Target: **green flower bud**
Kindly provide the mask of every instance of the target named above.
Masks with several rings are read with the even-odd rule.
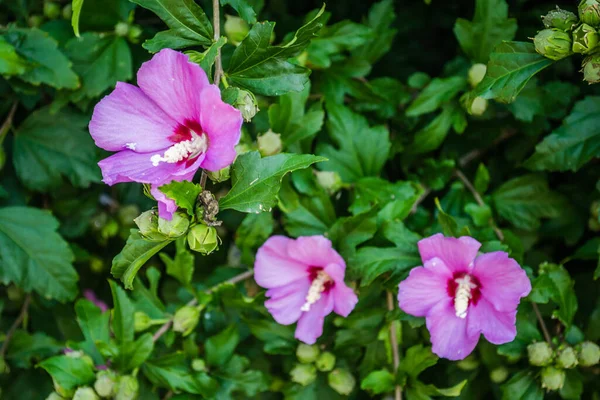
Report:
[[[353,375],[346,369],[337,368],[328,374],[328,385],[338,393],[342,395],[349,395],[355,387],[356,381]]]
[[[31,27],[39,27],[44,21],[44,20],[43,16],[39,15],[30,15],[28,19],[28,25]]]
[[[548,12],[545,16],[542,16],[542,22],[546,28],[556,28],[564,31],[568,31],[572,30],[574,26],[578,23],[578,19],[576,15],[570,11],[562,10],[557,5],[556,10],[552,10]]]
[[[556,364],[558,367],[567,369],[574,368],[578,364],[577,355],[574,349],[570,346],[566,346],[559,350],[557,359]]]
[[[478,359],[475,355],[471,354],[464,359],[457,362],[457,366],[462,370],[467,371],[475,370],[479,367],[480,363]]]
[[[488,102],[485,98],[478,96],[473,101],[471,105],[470,112],[471,115],[478,116],[484,114],[487,108]]]
[[[200,314],[200,310],[196,307],[184,306],[175,312],[173,323],[173,331],[182,333],[184,337],[185,336],[189,335],[196,327],[199,321]]]
[[[101,229],[100,231],[100,235],[102,238],[107,239],[111,238],[117,235],[119,231],[119,227],[118,222],[111,218],[107,222]]]
[[[58,18],[61,14],[61,10],[60,6],[56,3],[49,1],[45,1],[43,7],[43,14],[49,19],[54,19]]]
[[[259,151],[262,156],[271,156],[280,153],[282,149],[281,135],[276,133],[269,129],[267,132],[257,138],[258,148]]]
[[[545,29],[539,32],[533,39],[536,51],[540,54],[552,60],[559,60],[571,54],[571,39],[570,35],[558,29],[553,28],[551,29]]]
[[[158,213],[154,210],[149,210],[144,212],[136,218],[135,217],[134,221],[138,228],[141,236],[145,239],[151,241],[163,241],[167,238],[163,234],[158,231]]]
[[[89,262],[90,270],[95,273],[98,274],[103,272],[104,270],[105,264],[104,266],[104,261],[98,257],[94,256],[91,256]]]
[[[554,367],[546,367],[542,369],[541,375],[542,387],[548,391],[555,391],[559,390],[563,387],[565,380],[566,375],[564,371]]]
[[[96,380],[94,384],[94,388],[97,393],[102,397],[111,397],[116,394],[117,386],[116,384],[118,379],[116,375],[113,371],[109,370],[99,371],[96,375]]]
[[[152,321],[151,319],[146,313],[138,311],[139,312],[135,312],[134,317],[134,329],[136,332],[140,332],[145,330],[152,326]]]
[[[300,343],[297,348],[296,355],[299,361],[304,364],[311,363],[315,362],[320,352],[318,346],[314,345],[309,345],[302,343]]]
[[[582,64],[583,70],[584,80],[590,84],[595,84],[600,82],[600,55],[596,54],[598,55],[593,55],[585,58]]]
[[[431,77],[427,74],[423,72],[415,72],[408,77],[407,83],[410,88],[417,89],[421,89],[425,87],[431,81]]]
[[[49,393],[51,394],[47,396],[46,400],[64,400],[64,398],[57,393],[56,392],[52,392],[53,393]]]
[[[208,255],[218,248],[220,241],[216,229],[203,224],[199,224],[192,227],[188,233],[187,238],[188,243],[191,250],[201,253],[203,255]]]
[[[207,371],[206,364],[204,360],[199,358],[192,360],[191,366],[194,371],[201,372]]]
[[[599,38],[598,32],[591,26],[586,24],[582,24],[573,31],[573,43],[572,48],[573,52],[577,53],[586,54],[590,52],[596,48],[598,44]]]
[[[71,20],[72,16],[72,5],[70,2],[63,7],[61,14],[62,12],[62,15],[63,19],[67,20]]]
[[[590,367],[596,365],[600,362],[600,348],[597,344],[590,341],[582,342],[578,347],[578,359],[581,366],[586,367]]]
[[[312,383],[316,379],[317,373],[315,366],[311,364],[297,364],[290,372],[291,380],[303,386],[307,386]]]
[[[213,182],[218,183],[226,181],[230,178],[230,166],[229,166],[217,171],[206,171],[208,178]]]
[[[224,26],[224,30],[226,35],[228,39],[228,42],[236,46],[246,37],[249,31],[249,25],[241,18],[234,16],[229,15],[225,15],[226,20]]]
[[[129,30],[129,25],[125,22],[118,22],[115,26],[114,31],[117,36],[123,37],[127,35]]]
[[[468,74],[468,80],[471,86],[471,87],[475,88],[483,79],[486,73],[487,69],[487,65],[480,63],[476,63],[469,69]]]
[[[96,393],[91,387],[79,387],[76,391],[74,395],[72,400],[100,400],[99,396]]]
[[[135,44],[138,43],[141,36],[143,32],[142,28],[138,25],[131,25],[128,32],[127,37],[130,42]]]
[[[343,182],[338,172],[331,171],[316,171],[316,179],[319,186],[326,190],[328,194],[333,194],[340,190],[343,186]]]
[[[163,234],[171,238],[176,238],[181,236],[187,232],[190,224],[188,215],[182,212],[177,212],[173,214],[171,221],[158,217],[158,231]]]
[[[137,380],[134,376],[127,375],[120,378],[118,383],[117,392],[113,400],[133,400],[137,399],[138,395],[139,388],[139,384]]]
[[[505,367],[501,366],[501,367],[494,368],[490,373],[490,379],[493,383],[499,384],[503,382],[508,378],[509,372]]]
[[[553,350],[549,344],[545,342],[539,342],[528,345],[527,349],[529,361],[530,365],[537,366],[544,366],[548,365],[552,362],[553,358]]]
[[[579,17],[583,23],[591,25],[596,26],[600,25],[600,1],[596,0],[582,0],[579,4],[578,9]]]
[[[335,367],[336,359],[335,355],[329,352],[323,352],[318,358],[315,364],[318,370],[324,372],[328,372],[330,371]]]
[[[241,113],[245,121],[249,122],[256,115],[259,110],[257,100],[253,93],[242,89],[239,89],[238,96],[234,103],[234,107],[236,107]]]
[[[63,388],[53,377],[53,383],[54,389],[57,394],[63,398],[72,398],[75,392],[75,389],[69,389]]]

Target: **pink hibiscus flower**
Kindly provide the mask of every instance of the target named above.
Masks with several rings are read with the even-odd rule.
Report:
[[[521,298],[527,296],[531,290],[531,284],[524,270],[507,253],[498,251],[477,256],[481,244],[471,237],[446,238],[441,233],[419,241],[418,246],[424,266],[412,269],[408,278],[400,283],[398,298],[400,308],[408,314],[426,318],[426,325],[431,335],[432,351],[439,356],[452,360],[462,360],[473,351],[482,333],[490,343],[499,344],[510,342],[516,337],[516,319],[517,307]]]
[[[201,168],[211,171],[217,171],[231,164],[237,156],[234,147],[239,142],[242,117],[239,111],[221,100],[218,86],[209,84],[206,74],[199,65],[189,61],[187,55],[168,49],[163,49],[150,60],[142,65],[137,74],[138,87],[118,81],[114,91],[99,102],[96,106],[89,126],[90,132],[97,146],[117,153],[99,162],[105,184],[111,185],[122,182],[139,182],[151,185],[151,192],[159,203],[159,216],[170,220],[176,209],[175,203],[158,190],[159,186],[173,181],[192,180],[196,171]]]
[[[296,338],[308,344],[314,344],[323,331],[324,318],[333,311],[346,318],[353,309],[358,301],[356,294],[344,283],[346,265],[342,257],[333,249],[330,241],[322,236],[300,237],[294,240],[283,236],[273,236],[266,241],[257,252],[255,264],[255,279],[258,285],[268,289],[266,296],[270,298],[264,303],[276,321],[284,326],[298,322],[295,334]]]

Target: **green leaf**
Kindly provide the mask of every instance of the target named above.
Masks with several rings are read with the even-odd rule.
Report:
[[[0,35],[0,74],[5,76],[16,75],[20,75],[26,72],[29,67],[28,63],[21,57],[17,53],[14,47],[10,44]]]
[[[420,264],[420,259],[417,248],[417,243],[420,239],[419,235],[407,229],[401,222],[395,221],[390,221],[383,228],[383,236],[397,246],[393,247],[363,247],[358,250],[355,257],[351,261],[349,267],[352,274],[361,278],[361,285],[366,286],[383,274],[387,273],[391,273],[391,279],[397,280],[405,271]]]
[[[31,364],[36,360],[43,359],[60,352],[64,349],[64,344],[60,343],[55,339],[42,332],[37,332],[30,334],[25,331],[17,330],[14,334],[7,349],[6,360],[11,367],[24,368],[31,368]]]
[[[328,144],[321,143],[316,149],[319,154],[330,160],[318,166],[322,170],[338,172],[344,182],[351,183],[363,177],[379,175],[386,161],[391,148],[388,129],[383,125],[369,127],[367,120],[364,116],[353,112],[347,107],[328,103],[327,109],[328,115],[327,127],[329,135],[338,147],[338,149]]]
[[[118,81],[129,81],[132,77],[132,56],[128,44],[124,38],[95,33],[86,33],[81,36],[68,41],[65,46],[65,52],[73,62],[73,69],[80,76],[82,83],[82,88],[72,95],[76,101],[83,97],[94,98],[99,96],[109,89],[113,89]]]
[[[284,153],[269,157],[261,158],[257,150],[239,155],[232,167],[232,187],[228,194],[219,200],[221,210],[232,209],[243,212],[251,212],[258,213],[268,211],[278,203],[276,197],[279,191],[281,181],[284,175],[295,170],[306,168],[314,163],[327,160],[325,158],[312,155],[297,155]]]
[[[152,333],[145,333],[133,342],[127,342],[121,345],[119,356],[115,358],[114,363],[115,368],[122,372],[131,371],[141,366],[149,357],[154,349],[154,343]]]
[[[525,370],[517,373],[508,381],[501,386],[502,392],[502,400],[544,400],[544,393],[535,380],[535,373]]]
[[[409,148],[410,153],[417,154],[427,153],[436,149],[441,145],[452,127],[457,117],[461,115],[464,112],[456,105],[452,104],[444,106],[442,112],[427,125],[421,129],[416,133],[412,143]]]
[[[124,344],[133,342],[134,336],[134,307],[131,301],[128,297],[126,293],[116,282],[109,280],[113,300],[114,308],[112,314],[112,328],[115,338],[120,344]]]
[[[153,38],[144,42],[143,47],[149,51],[154,53],[164,48],[169,48],[176,49],[201,45],[206,46],[210,46],[213,38],[213,29],[208,18],[200,6],[198,6],[194,0],[171,1],[167,0],[131,0],[132,2],[152,11],[160,17],[170,29],[169,30],[160,32]]]
[[[430,396],[440,397],[438,396],[452,397],[456,397],[460,395],[463,388],[468,382],[466,379],[460,382],[454,386],[449,388],[438,388],[431,384],[427,385],[417,380],[412,379],[406,390],[407,399],[429,400],[433,398]]]
[[[577,297],[574,290],[574,282],[567,271],[562,265],[545,263],[540,266],[540,275],[535,279],[531,296],[532,301],[539,303],[546,303],[551,300],[558,305],[559,309],[553,311],[553,316],[561,321],[567,328],[571,326],[573,319],[578,308]]]
[[[474,91],[473,95],[506,103],[513,102],[519,93],[533,76],[555,62],[535,52],[534,43],[524,42],[503,42],[496,47],[490,56],[490,60],[487,67],[487,72],[484,78]]]
[[[350,259],[355,255],[357,246],[373,238],[377,230],[377,224],[375,212],[371,212],[337,219],[333,225],[328,231],[326,236],[331,239],[334,245],[333,247],[338,250],[344,259]]]
[[[185,209],[190,216],[194,216],[195,210],[195,206],[198,196],[202,191],[202,186],[188,181],[173,181],[170,183],[159,187],[160,191],[165,194],[168,198],[173,199],[178,207]]]
[[[336,216],[334,207],[328,194],[321,189],[299,195],[290,185],[284,182],[279,195],[279,208],[285,213],[284,224],[284,228],[293,237],[301,236],[320,235],[325,233],[332,226],[336,220]],[[311,179],[314,185],[314,175],[309,170]]]
[[[254,318],[243,319],[250,330],[251,333],[261,341],[264,342],[264,351],[268,354],[280,354],[289,355],[295,353],[297,346],[297,341],[294,337],[294,330],[289,326],[283,326],[271,320]]]
[[[166,254],[161,252],[159,255],[161,259],[166,266],[166,273],[171,276],[177,279],[183,286],[188,287],[191,283],[194,270],[194,254],[188,250],[185,245],[186,239],[185,237],[181,237],[176,240],[176,251],[174,259],[173,259]]]
[[[434,78],[428,85],[411,104],[406,111],[406,116],[414,117],[434,111],[439,108],[443,104],[447,102],[456,96],[458,92],[466,88],[467,82],[464,77],[456,76],[445,78]]]
[[[333,61],[340,56],[340,54],[366,44],[369,39],[373,36],[373,31],[368,27],[364,25],[352,22],[348,20],[344,20],[333,25],[325,27],[320,33],[318,38],[314,39],[307,50],[309,63],[314,66],[320,69],[326,69],[331,67]]]
[[[254,265],[254,256],[256,251],[273,233],[275,222],[272,213],[262,213],[258,214],[247,214],[235,234],[235,244],[240,249],[241,255],[241,260],[242,264],[250,265]]]
[[[246,395],[239,397],[246,398],[253,398],[260,392],[268,390],[269,386],[267,376],[262,371],[254,370],[246,370],[251,362],[246,358],[235,354],[228,363],[223,367],[219,373],[215,375],[219,378],[221,385],[219,392],[214,398],[221,399],[231,398],[233,393],[238,393]]]
[[[517,228],[533,231],[539,227],[541,218],[555,218],[560,216],[564,208],[564,198],[560,195],[550,190],[547,182],[541,175],[530,174],[511,179],[506,182],[497,189],[492,195],[492,200],[494,207],[500,216],[509,221]]]
[[[324,11],[324,5],[314,18],[298,29],[293,38],[284,45],[276,46],[269,45],[275,24],[270,22],[261,22],[254,25],[246,37],[235,50],[231,58],[226,74],[227,79],[238,86],[248,89],[255,93],[270,96],[278,96],[291,91],[301,91],[307,82],[310,70],[290,63],[286,59],[296,56],[308,45],[310,41],[322,27],[320,20]]]
[[[97,163],[95,146],[87,130],[89,119],[85,116],[68,109],[62,109],[59,113],[53,114],[50,107],[44,107],[30,114],[28,118],[21,124],[14,137],[13,156],[13,162],[19,178],[27,188],[38,191],[47,191],[61,185],[62,181],[61,176],[66,176],[73,185],[80,187],[88,187],[91,182],[100,182],[99,169]]]
[[[526,350],[527,346],[533,342],[543,340],[542,335],[538,328],[535,315],[530,303],[524,303],[519,306],[516,321],[516,326],[517,334],[515,339],[511,342],[499,346],[497,351],[499,355],[504,355],[508,357],[521,357]]]
[[[361,382],[360,388],[366,390],[374,394],[386,393],[394,390],[395,380],[394,375],[385,369],[370,372]]]
[[[461,18],[457,19],[454,28],[455,35],[462,49],[469,57],[472,61],[480,63],[486,63],[494,47],[504,41],[509,41],[513,39],[517,29],[517,23],[516,19],[508,18],[508,6],[505,0],[477,0],[476,3],[473,21],[469,21]]]
[[[560,390],[560,398],[567,400],[576,400],[581,399],[582,394],[584,389],[583,377],[579,371],[574,369],[565,371],[566,377],[564,386]]]
[[[416,345],[407,349],[406,353],[399,367],[399,370],[404,372],[409,376],[415,378],[426,369],[437,364],[439,357],[432,353],[431,347],[426,347],[422,345]]]
[[[455,218],[450,215],[443,210],[438,198],[436,198],[435,202],[437,210],[437,218],[438,222],[442,228],[443,233],[447,236],[458,237],[465,235],[468,235],[469,231],[467,226],[459,227],[458,223]]]
[[[82,332],[85,339],[84,347],[87,353],[91,355],[97,363],[104,362],[96,346],[96,343],[108,343],[110,338],[109,326],[110,316],[110,312],[104,312],[89,300],[81,299],[75,303],[75,310],[77,317],[77,322]]]
[[[212,66],[214,65],[218,52],[227,42],[227,37],[221,36],[218,40],[211,45],[206,51],[202,53],[194,50],[186,51],[185,54],[189,56],[190,61],[199,64],[207,74],[210,78]]]
[[[380,207],[379,218],[380,221],[387,221],[396,219],[402,220],[408,216],[414,204],[422,193],[422,189],[412,182],[408,181],[399,181],[392,183],[381,178],[367,177],[359,180],[355,183],[353,201],[349,208],[350,212],[355,215],[367,212],[376,206]]]
[[[600,156],[600,97],[594,96],[589,96],[576,103],[572,112],[564,121],[562,125],[536,146],[536,152],[525,163],[526,167],[533,170],[565,171],[570,170],[575,172],[592,159]]]
[[[74,389],[80,386],[88,385],[94,382],[95,378],[95,374],[93,369],[93,365],[83,358],[70,357],[66,355],[62,355],[49,358],[40,363],[39,366],[48,372],[57,383],[63,388],[67,390]]]
[[[383,0],[372,5],[367,16],[366,25],[372,30],[372,34],[366,43],[352,51],[353,56],[367,61],[372,65],[383,56],[388,53],[398,29],[391,28],[396,19],[396,15],[394,11],[394,4],[393,0]]]
[[[477,170],[475,178],[473,184],[477,192],[482,195],[488,190],[490,181],[490,175],[488,170],[484,164],[480,163]]]
[[[80,16],[84,1],[85,0],[72,0],[72,10],[71,23],[75,36],[78,37],[80,36],[79,25]]]
[[[492,218],[492,212],[490,207],[486,204],[481,206],[478,204],[470,203],[464,206],[464,210],[472,219],[476,227],[485,227],[489,225],[490,218]]]
[[[129,237],[123,249],[118,255],[114,257],[112,264],[111,273],[114,277],[121,279],[127,289],[132,289],[135,276],[139,270],[150,258],[156,254],[173,240],[167,240],[160,242],[154,242],[148,241],[142,238],[137,229],[131,229]]]
[[[4,284],[13,283],[27,292],[35,291],[46,299],[55,299],[62,302],[74,299],[78,292],[77,285],[78,275],[72,265],[73,255],[66,241],[56,232],[60,223],[47,212],[32,207],[6,207],[0,209],[0,269],[0,279]]]
[[[240,338],[237,326],[234,323],[216,335],[212,336],[206,340],[205,344],[206,358],[207,364],[211,366],[221,366],[231,359],[236,348],[240,341]]]
[[[23,80],[34,85],[46,84],[58,89],[64,88],[69,89],[74,89],[78,88],[80,84],[77,76],[71,68],[71,63],[68,59],[58,48],[58,43],[46,33],[36,28],[27,29],[17,28],[11,25],[3,36],[4,40],[13,46],[18,54],[29,63],[32,67],[18,77]]]
[[[220,0],[221,6],[229,5],[236,10],[240,17],[250,24],[254,24],[257,22],[256,13],[251,5],[245,0]]]

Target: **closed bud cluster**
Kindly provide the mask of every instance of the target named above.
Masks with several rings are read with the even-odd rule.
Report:
[[[218,248],[220,240],[217,233],[216,229],[203,224],[199,224],[192,227],[188,233],[187,238],[188,243],[191,250],[201,253],[203,255],[208,255]]]
[[[207,370],[205,361],[203,359],[197,358],[195,359],[193,359],[192,362],[191,366],[194,371],[199,372],[203,372]]]
[[[184,337],[185,336],[189,335],[196,327],[199,321],[200,314],[200,310],[196,307],[188,306],[184,306],[175,313],[173,321],[173,331],[182,333]]]
[[[318,185],[324,189],[330,195],[335,193],[340,190],[343,186],[343,182],[338,172],[332,171],[316,171],[316,178]]]
[[[96,375],[96,380],[94,384],[94,388],[97,393],[102,397],[110,397],[116,394],[117,386],[116,387],[117,380],[117,376],[113,371],[109,370],[99,371]]]
[[[499,384],[503,382],[508,378],[509,372],[505,367],[501,366],[500,367],[494,368],[490,373],[490,379],[493,383]]]
[[[100,398],[96,393],[91,387],[79,387],[76,391],[74,395],[72,400],[100,400]]]
[[[256,98],[253,93],[242,89],[239,89],[238,96],[234,104],[235,107],[241,112],[242,116],[247,123],[256,115],[259,110],[258,104]]]
[[[469,93],[465,93],[460,99],[461,103],[465,109],[470,115],[479,116],[483,115],[487,109],[488,104],[488,100],[480,96],[475,97],[473,98]]]
[[[583,54],[588,54],[597,47],[599,39],[599,35],[596,29],[589,25],[584,23],[577,27],[573,32],[573,43],[572,48],[573,52]]]
[[[312,363],[316,361],[320,353],[319,348],[315,345],[309,345],[302,343],[297,347],[296,355],[298,360],[302,363]]]
[[[578,347],[578,360],[580,365],[585,367],[589,367],[597,365],[600,361],[600,347],[595,343],[588,341],[581,343]]]
[[[600,82],[600,55],[593,55],[584,59],[582,64],[583,70],[584,80],[590,84],[595,84]]]
[[[335,355],[330,352],[323,352],[317,359],[315,364],[318,370],[324,372],[329,372],[335,367],[336,359]]]
[[[234,16],[229,15],[225,15],[225,19],[224,30],[228,40],[228,42],[236,46],[246,37],[249,31],[249,25],[241,18]]]
[[[272,130],[268,130],[267,132],[257,138],[258,148],[259,152],[263,157],[267,156],[271,156],[280,153],[282,150],[283,145],[281,139],[281,135],[273,132]]]
[[[469,69],[468,74],[468,81],[472,88],[475,88],[483,79],[487,71],[487,65],[480,63],[476,63]]]
[[[561,368],[570,369],[575,367],[578,363],[577,355],[574,349],[570,346],[566,346],[560,349],[559,348],[558,356],[556,360],[556,365]]]
[[[600,1],[596,0],[581,0],[578,7],[579,16],[582,22],[589,25],[596,26],[600,25]]]
[[[330,387],[338,393],[342,395],[349,395],[355,387],[356,381],[353,375],[346,369],[338,368],[328,373],[328,383]]]
[[[541,376],[541,381],[542,387],[548,391],[557,391],[561,389],[564,385],[565,380],[566,376],[564,371],[560,369],[553,367],[546,367],[542,369]]]
[[[550,364],[553,360],[553,351],[551,347],[548,343],[544,342],[531,343],[533,344],[528,345],[527,349],[529,361],[530,365],[537,366],[546,366]]]
[[[158,231],[158,213],[154,210],[149,210],[144,212],[133,220],[138,227],[140,235],[145,239],[151,241],[163,241],[166,239],[165,235]]]
[[[123,37],[128,35],[129,27],[129,25],[125,22],[118,22],[115,26],[114,31],[117,36]]]
[[[290,372],[291,380],[303,386],[306,386],[312,383],[316,379],[317,373],[315,366],[312,364],[297,364]]]
[[[120,378],[118,384],[117,391],[114,400],[134,400],[138,398],[139,384],[135,376],[128,375]]]
[[[542,17],[543,24],[547,28],[556,28],[565,31],[571,31],[578,22],[577,16],[573,13],[569,11],[563,10],[557,6],[556,10],[552,10]]]
[[[151,319],[146,313],[139,311],[134,313],[134,329],[136,332],[140,332],[145,330],[149,328],[152,324],[152,320]]]
[[[554,28],[548,28],[550,29],[545,29],[539,32],[533,39],[536,51],[547,58],[554,60],[559,60],[566,57],[571,54],[571,45],[572,43],[571,36],[561,30]]]
[[[170,238],[176,238],[181,236],[187,232],[190,224],[189,220],[188,215],[182,212],[177,212],[173,214],[171,221],[163,218],[158,217],[158,231],[164,235]]]

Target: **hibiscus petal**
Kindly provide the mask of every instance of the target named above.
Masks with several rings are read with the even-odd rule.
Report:
[[[345,272],[343,268],[337,264],[329,264],[323,270],[334,280],[335,284],[331,290],[331,294],[334,301],[334,310],[339,316],[347,317],[354,308],[358,301],[357,297],[353,290],[344,283],[344,274]]]
[[[303,278],[281,287],[274,288],[267,291],[266,296],[271,298],[265,302],[265,306],[277,322],[283,325],[288,325],[297,321],[300,317],[302,313],[301,309],[304,304],[310,285],[310,279]]]
[[[480,255],[475,261],[475,265],[472,273],[479,281],[481,285],[480,291],[482,296],[492,304],[496,310],[505,312],[514,311],[519,303],[521,297],[527,296],[531,290],[531,283],[524,270],[520,267],[516,261],[508,257],[508,254],[504,252],[493,252]]]
[[[476,256],[481,244],[476,240],[470,237],[461,237],[459,238],[445,237],[441,234],[437,234],[430,237],[423,239],[418,242],[418,246],[421,257],[424,263],[433,257],[437,257],[444,261],[447,267],[454,272],[464,272],[469,271],[472,267],[472,263]]]
[[[490,302],[483,298],[469,308],[467,319],[467,331],[469,336],[478,336],[481,332],[489,342],[498,345],[510,342],[514,340],[516,336],[516,310],[507,312],[501,312],[496,310]]]
[[[187,55],[170,49],[164,49],[154,55],[152,59],[141,66],[137,75],[138,84],[145,94],[149,97],[173,119],[183,125],[188,120],[198,120],[200,116],[200,92],[209,85],[208,79],[203,69],[197,64],[190,62]]]
[[[448,279],[452,279],[452,273],[441,259],[436,257],[431,259],[426,262],[424,267],[417,267],[412,269],[407,279],[401,282],[399,286],[398,297],[399,307],[405,312],[414,316],[422,317],[426,315],[437,303],[445,301],[450,298],[447,292]]]
[[[177,209],[175,201],[166,196],[163,192],[158,189],[159,185],[152,185],[150,191],[158,203],[159,217],[167,220],[171,220],[173,215]]]
[[[327,293],[322,296],[320,300],[319,300],[311,306],[310,311],[304,312],[299,319],[295,333],[295,338],[307,344],[311,345],[315,343],[318,337],[322,336],[324,319],[332,310],[334,301],[330,293]]]
[[[111,151],[117,151],[128,149],[138,152],[151,152],[167,148],[173,144],[168,138],[173,132],[177,126],[177,122],[172,119],[137,87],[123,82],[118,82],[114,91],[99,102],[95,107],[89,126],[90,133],[98,147]]]
[[[435,305],[429,312],[426,317],[426,325],[431,335],[432,351],[439,356],[451,360],[461,360],[468,356],[476,346],[479,339],[479,335],[471,336],[467,335],[467,319],[456,317],[452,299],[448,299]]]
[[[98,164],[102,171],[103,180],[106,184],[111,185],[122,182],[138,182],[143,183],[156,184],[170,181],[175,174],[183,167],[179,164],[161,163],[157,166],[154,166],[151,161],[152,153],[139,153],[129,150],[123,150],[105,159],[101,160]],[[162,154],[165,150],[161,150],[157,152]]]
[[[257,251],[255,262],[255,269],[254,278],[258,285],[265,288],[272,288],[286,285],[301,278],[305,278],[309,276],[307,265],[296,260],[292,259],[288,256],[288,247],[293,240],[283,236],[272,236]]]
[[[210,85],[203,90],[200,96],[201,98],[200,118],[203,131],[207,134],[209,141],[208,149],[202,167],[210,171],[217,171],[230,165],[235,159],[236,155],[235,146],[239,143],[241,132],[241,127],[243,120],[240,111],[222,101],[218,86]]]
[[[346,265],[343,259],[332,247],[331,241],[323,236],[320,235],[310,236],[299,237],[288,246],[289,256],[308,265],[319,267],[325,267],[329,264],[337,264],[345,270]]]

